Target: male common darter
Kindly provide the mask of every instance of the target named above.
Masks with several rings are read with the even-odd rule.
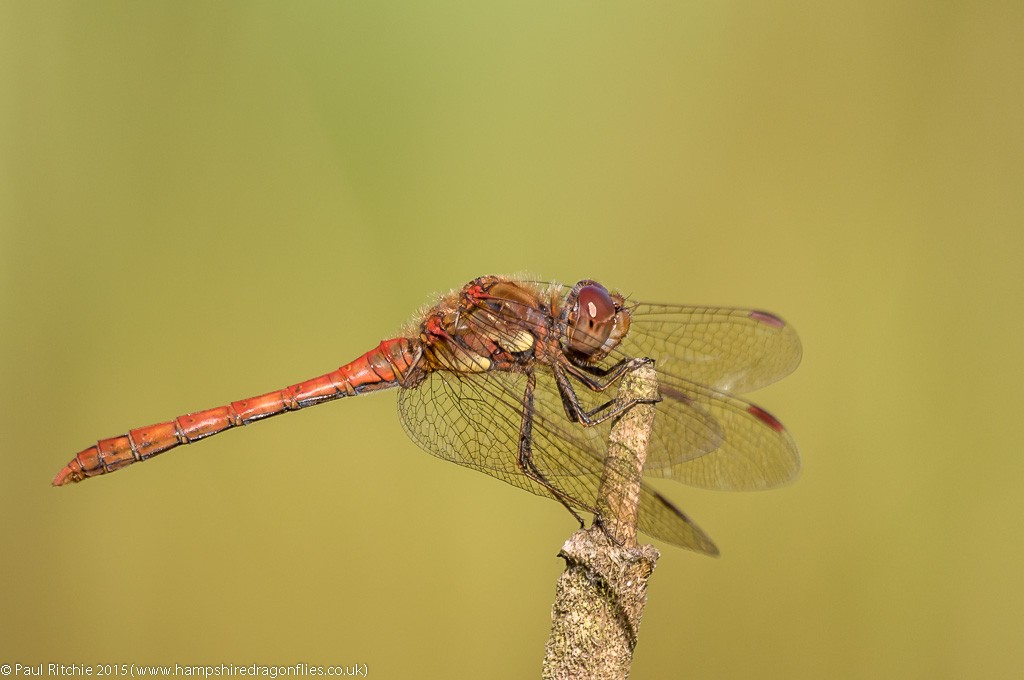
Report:
[[[77,454],[53,479],[55,487],[110,472],[174,448],[264,418],[345,397],[397,386],[400,421],[410,437],[431,454],[485,473],[533,493],[561,502],[580,520],[578,511],[596,512],[596,494],[601,483],[608,420],[632,405],[616,402],[612,389],[625,372],[647,357],[655,360],[660,393],[644,474],[711,489],[764,490],[790,482],[800,469],[796,444],[778,420],[764,410],[736,396],[774,382],[796,369],[802,353],[797,334],[776,315],[757,310],[636,303],[590,279],[570,287],[499,276],[484,276],[448,294],[418,318],[403,336],[382,341],[377,347],[331,373],[279,390],[105,439]],[[668,500],[645,484],[641,489],[638,529],[651,536],[702,553],[718,554],[713,541]]]

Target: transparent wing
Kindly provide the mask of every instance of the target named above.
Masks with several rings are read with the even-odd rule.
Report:
[[[803,352],[796,332],[781,319],[770,313],[751,309],[690,307],[686,306],[639,303],[632,310],[632,320],[629,331],[617,350],[619,354],[630,357],[643,356],[655,359],[661,372],[731,394],[742,394],[768,385],[791,373],[799,364]]]
[[[655,359],[663,401],[659,402],[645,474],[673,479],[702,488],[725,490],[757,490],[777,487],[795,479],[800,467],[797,445],[779,422],[764,410],[734,395],[766,386],[793,371],[801,359],[801,346],[795,331],[771,313],[747,309],[706,308],[640,303],[635,306],[630,330],[609,359],[648,357]]]
[[[670,478],[700,488],[734,491],[764,490],[787,484],[796,478],[800,468],[800,459],[795,442],[779,421],[766,411],[746,401],[670,375],[659,374],[659,387],[663,399],[658,405],[645,475]],[[693,419],[690,414],[695,410],[708,415],[718,426],[719,439],[716,448],[706,454],[694,455],[695,451],[681,448],[681,442],[693,435],[690,429]]]
[[[494,372],[471,375],[447,372],[434,372],[417,388],[402,390],[399,395],[400,418],[407,433],[420,447],[441,458],[474,469],[541,496],[553,498],[549,490],[521,472],[517,463],[526,375]],[[546,371],[538,371],[534,403],[532,439],[533,460],[541,474],[553,485],[577,502],[572,504],[581,511],[592,512],[601,479],[607,427],[585,428],[566,419],[552,376]],[[663,497],[644,485],[641,491],[639,529],[649,535],[676,545],[712,555],[718,554],[714,543],[689,518]]]

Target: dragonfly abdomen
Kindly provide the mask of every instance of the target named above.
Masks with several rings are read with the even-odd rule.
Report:
[[[145,460],[183,444],[189,444],[230,429],[258,420],[344,397],[405,384],[413,375],[421,354],[419,344],[404,337],[381,342],[379,346],[355,360],[329,373],[273,392],[198,412],[183,415],[169,421],[134,429],[125,434],[102,440],[77,454],[54,478],[53,485],[59,486],[115,471],[136,462]]]

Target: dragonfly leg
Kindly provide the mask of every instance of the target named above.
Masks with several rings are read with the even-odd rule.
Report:
[[[534,401],[534,394],[536,382],[535,375],[532,371],[528,373],[527,383],[522,402],[523,409],[518,450],[517,464],[522,473],[548,490],[554,498],[560,502],[573,516],[580,524],[581,529],[585,527],[585,521],[571,504],[575,504],[589,512],[596,512],[585,504],[563,492],[547,480],[543,474],[537,467],[532,454],[532,436]]]
[[[594,392],[601,392],[617,382],[624,374],[644,364],[653,363],[652,359],[641,357],[640,358],[624,359],[607,368],[592,366],[570,362],[565,365],[566,370]],[[603,382],[598,378],[604,378]]]
[[[597,425],[622,414],[639,403],[657,403],[661,399],[652,400],[636,398],[626,401],[610,400],[589,411],[583,407],[568,377],[570,374],[595,391],[601,391],[620,378],[625,372],[645,363],[651,363],[652,359],[639,358],[620,361],[616,366],[608,369],[607,373],[614,372],[614,376],[596,388],[597,381],[577,366],[552,365],[553,371],[567,417],[588,427]]]

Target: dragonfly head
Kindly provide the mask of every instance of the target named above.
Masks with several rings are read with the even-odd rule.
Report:
[[[568,294],[563,312],[564,334],[562,346],[589,364],[604,358],[617,346],[629,329],[630,313],[622,296],[616,293],[610,293],[603,285],[591,280],[583,280],[576,284]]]

